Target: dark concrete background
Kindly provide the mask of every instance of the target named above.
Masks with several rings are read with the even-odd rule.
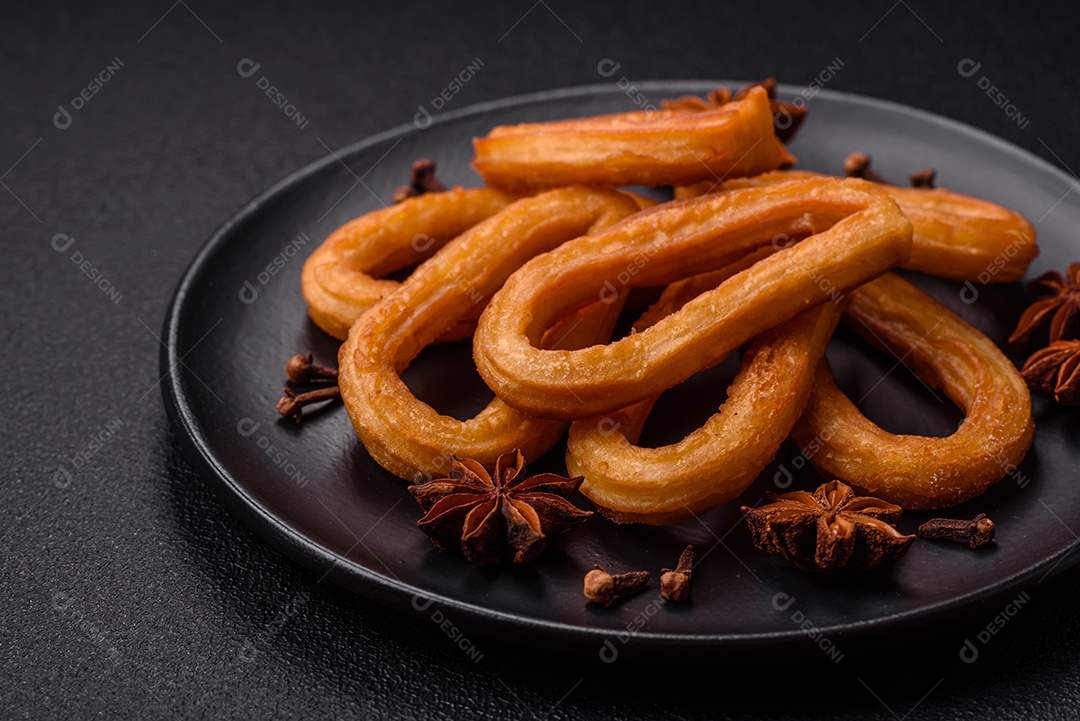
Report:
[[[1006,10],[978,2],[764,3],[578,3],[562,0],[468,3],[210,3],[203,0],[161,1],[94,7],[86,3],[6,4],[0,12],[3,102],[0,106],[0,220],[3,230],[4,395],[8,404],[0,524],[0,716],[12,717],[196,718],[200,717],[531,718],[1074,718],[1080,694],[1080,576],[1071,574],[1037,597],[987,644],[975,665],[959,662],[958,641],[983,629],[999,608],[976,609],[965,623],[886,640],[843,665],[824,667],[815,656],[653,666],[626,661],[609,666],[485,641],[482,662],[472,663],[433,625],[402,616],[324,583],[277,554],[230,515],[183,459],[159,398],[158,332],[171,291],[204,238],[246,201],[284,175],[340,146],[409,120],[476,57],[484,66],[447,104],[448,109],[519,93],[601,81],[596,64],[610,57],[630,79],[776,76],[786,83],[806,84],[837,57],[845,64],[828,86],[909,104],[986,129],[1065,168],[1080,168],[1077,16],[1066,4],[1023,3]],[[236,68],[245,57],[254,60],[308,122],[300,129]],[[977,85],[985,75],[1027,120],[1015,123]],[[75,111],[71,102],[111,63],[118,71]],[[957,72],[964,58],[982,64],[972,78]],[[53,120],[62,103],[72,122],[61,130]],[[108,280],[111,296],[86,273]]]

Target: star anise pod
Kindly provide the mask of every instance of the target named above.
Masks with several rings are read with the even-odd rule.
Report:
[[[1059,340],[1036,352],[1028,359],[1021,370],[1021,374],[1032,389],[1051,396],[1062,405],[1080,405],[1080,340]]]
[[[1028,288],[1037,299],[1024,311],[1009,341],[1016,343],[1030,341],[1049,324],[1049,339],[1051,343],[1059,340],[1075,338],[1080,327],[1080,262],[1068,265],[1067,278],[1057,271],[1047,272],[1030,282]]]
[[[408,489],[426,514],[416,525],[430,537],[435,546],[443,550],[460,548],[468,560],[483,565],[497,564],[508,550],[517,564],[530,562],[542,552],[549,541],[580,526],[592,513],[579,509],[567,499],[577,491],[583,481],[583,477],[567,478],[549,473],[524,477],[525,460],[519,449],[498,456],[493,478],[478,461],[453,457],[448,477],[412,486]]]
[[[839,481],[832,481],[821,486],[813,493],[802,491],[780,494],[768,493],[772,503],[758,508],[743,508],[755,546],[767,552],[779,554],[804,571],[832,570],[847,565],[870,569],[884,565],[903,555],[917,536],[900,534],[893,526],[901,514],[901,507],[870,497],[856,497],[851,487]]]

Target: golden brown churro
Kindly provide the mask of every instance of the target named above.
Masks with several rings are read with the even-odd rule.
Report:
[[[354,220],[335,231],[306,262],[301,281],[314,323],[345,342],[339,353],[341,394],[355,430],[372,458],[403,479],[446,474],[454,455],[488,467],[513,448],[532,462],[554,445],[568,426],[567,469],[585,478],[580,490],[607,516],[619,522],[670,523],[708,510],[743,493],[791,433],[822,472],[905,508],[931,508],[958,503],[981,493],[1019,463],[1032,442],[1031,401],[1023,378],[989,339],[889,270],[898,266],[972,283],[1006,282],[1021,277],[1037,253],[1035,229],[1023,216],[991,202],[931,186],[931,173],[917,174],[922,187],[908,188],[776,168],[793,161],[774,129],[775,84],[681,99],[664,109],[498,127],[474,142],[474,166],[490,188],[445,190],[418,164],[399,204]],[[947,439],[892,435],[871,422],[840,392],[822,358],[841,312],[857,330],[903,357],[928,384],[940,386],[968,417]],[[399,376],[425,346],[438,341],[464,337],[474,330],[473,359],[495,397],[476,417],[462,421],[441,414],[414,396]],[[680,442],[657,449],[636,444],[658,395],[748,344],[738,372],[719,411]],[[664,290],[627,336],[611,342],[612,328],[631,291],[652,296]],[[678,185],[674,202],[658,204],[615,187]],[[419,263],[402,283],[385,277]]]
[[[449,191],[429,193],[408,198],[397,204],[359,217],[335,230],[306,261],[302,273],[302,289],[312,319],[321,329],[344,341],[353,322],[380,299],[389,295],[400,287],[400,283],[382,277],[428,259],[457,235],[498,212],[518,198],[514,195],[493,190],[455,188]],[[460,338],[470,335],[480,309],[472,317],[464,319],[450,335]]]
[[[984,283],[1016,281],[1021,278],[1038,252],[1035,229],[1023,215],[986,200],[939,188],[910,188],[881,184],[881,188],[891,195],[914,228],[911,257],[902,267],[952,279]],[[737,178],[720,183],[713,181],[675,189],[676,198],[687,198],[710,192],[722,192],[749,187],[757,187],[824,176],[806,171],[774,171],[752,178]]]
[[[874,344],[884,346],[903,359],[927,383],[940,389],[965,412],[966,418],[953,435],[943,438],[890,434],[866,418],[837,387],[826,362],[821,365],[803,418],[796,425],[792,435],[817,467],[825,473],[907,509],[927,509],[953,505],[977,496],[1016,467],[1031,445],[1034,431],[1030,394],[1017,369],[992,341],[907,281],[890,273],[852,292],[846,314],[852,329]]]
[[[581,490],[605,516],[622,523],[637,522],[660,524],[680,521],[730,501],[747,488],[771,460],[805,407],[817,368],[841,311],[836,304],[826,303],[785,322],[755,339],[746,353],[722,407],[703,426],[678,443],[658,448],[645,448],[635,445],[656,397],[596,419],[577,421],[571,425],[566,460],[569,473],[587,478]]]
[[[473,166],[489,186],[519,191],[579,184],[607,186],[634,185],[683,185],[725,177],[758,174],[795,161],[773,132],[773,115],[766,89],[754,86],[742,100],[734,100],[716,109],[697,112],[674,110],[637,111],[570,120],[495,127],[486,137],[473,139],[475,154]]]
[[[637,200],[616,191],[576,187],[554,190],[510,204],[505,209],[461,234],[413,272],[399,289],[364,313],[351,329],[339,353],[339,384],[353,425],[371,456],[388,470],[405,479],[446,469],[451,454],[490,464],[509,449],[520,448],[527,458],[538,458],[562,436],[566,424],[530,418],[496,398],[474,418],[464,421],[443,415],[416,398],[398,376],[421,350],[487,300],[522,263],[570,239],[600,230],[639,210]],[[621,305],[596,303],[550,341],[566,349],[607,340]]]
[[[575,240],[530,261],[510,277],[482,314],[474,340],[474,357],[482,377],[504,402],[537,417],[573,419],[602,415],[653,396],[712,365],[755,336],[908,260],[912,228],[889,196],[866,181],[820,178],[706,196],[657,206],[597,234]],[[547,350],[537,347],[544,331],[563,316],[597,299],[618,298],[632,285],[660,285],[728,264],[759,248],[769,246],[774,238],[807,238],[763,260],[645,330],[609,344],[577,350]]]

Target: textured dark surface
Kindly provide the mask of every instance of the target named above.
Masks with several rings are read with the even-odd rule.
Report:
[[[671,718],[891,718],[1072,717],[1080,697],[1080,616],[1073,607],[1080,580],[1073,574],[1039,587],[970,665],[959,660],[960,645],[986,628],[1002,606],[977,609],[964,622],[853,651],[838,665],[811,650],[805,657],[748,657],[744,662],[680,666],[570,659],[477,639],[484,656],[474,664],[435,623],[415,621],[353,596],[283,559],[234,518],[184,460],[160,402],[156,337],[171,290],[204,238],[248,199],[282,176],[337,147],[410,119],[477,57],[484,66],[447,104],[447,110],[515,93],[602,81],[596,66],[605,57],[622,64],[613,79],[777,75],[790,84],[808,83],[836,57],[845,65],[828,86],[895,100],[971,123],[1065,167],[1080,168],[1080,152],[1072,138],[1080,103],[1069,89],[1075,85],[1077,19],[1058,7],[1028,4],[1008,15],[980,4],[880,3],[731,9],[648,4],[520,3],[428,6],[295,5],[278,10],[257,4],[166,3],[107,10],[37,6],[2,11],[3,138],[0,142],[0,211],[8,256],[3,263],[7,429],[0,546],[2,706],[7,717],[84,717],[353,716],[358,717]],[[116,57],[123,66],[61,131],[52,117]],[[299,129],[255,84],[267,76],[309,122]],[[1030,122],[1021,129],[976,84],[986,75]],[[116,289],[115,304],[70,258],[79,251]],[[236,64],[247,57],[262,65],[254,77],[240,77]],[[971,78],[956,72],[965,57],[983,64]],[[76,240],[60,253],[52,244],[60,232]],[[96,436],[102,448],[81,455]]]

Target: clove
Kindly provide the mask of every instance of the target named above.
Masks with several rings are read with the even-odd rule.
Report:
[[[845,176],[860,178],[873,182],[888,185],[894,185],[871,167],[871,157],[867,154],[860,152],[852,152],[845,157],[843,165]],[[910,186],[914,188],[933,189],[935,185],[936,171],[930,168],[915,171],[909,175]]]
[[[276,410],[283,416],[293,418],[297,424],[302,422],[303,413],[302,409],[307,405],[340,398],[341,394],[339,386],[336,385],[298,394],[288,388],[283,389],[284,396],[276,403]]]
[[[614,575],[610,574],[597,564],[584,578],[584,595],[589,601],[605,606],[610,606],[617,598],[635,595],[642,591],[648,586],[650,574],[645,571],[623,573]]]
[[[845,157],[843,164],[845,175],[849,177],[861,178],[873,182],[886,184],[890,184],[886,179],[874,170],[871,166],[871,159],[869,155],[861,152],[853,152]]]
[[[694,549],[693,545],[688,545],[681,554],[675,569],[662,569],[660,580],[661,596],[666,600],[674,602],[684,602],[690,600],[690,585],[694,555]]]
[[[971,520],[957,519],[932,519],[919,526],[918,531],[919,537],[929,540],[950,540],[966,543],[973,549],[984,547],[993,541],[995,533],[995,524],[984,514],[980,514]]]
[[[408,198],[421,195],[430,192],[440,192],[446,190],[445,186],[440,182],[435,173],[436,165],[433,160],[426,158],[420,158],[413,162],[410,173],[410,182],[397,188],[392,197],[393,203],[398,203]]]
[[[325,382],[338,382],[338,370],[314,363],[312,353],[294,355],[286,364],[286,374],[289,381],[298,384],[305,384]]]

